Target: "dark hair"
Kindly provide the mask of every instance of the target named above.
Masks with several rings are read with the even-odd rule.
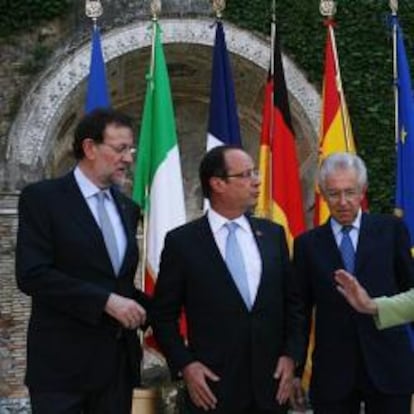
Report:
[[[82,145],[83,141],[88,138],[97,143],[102,143],[104,131],[107,126],[111,124],[128,128],[133,129],[132,120],[130,117],[120,112],[110,109],[99,108],[94,110],[88,114],[87,114],[81,119],[76,128],[74,133],[73,150],[75,158],[79,160],[84,157],[84,153]]]
[[[221,177],[225,178],[227,174],[227,167],[225,157],[225,153],[228,151],[238,149],[236,150],[240,150],[240,148],[236,146],[226,145],[222,145],[213,148],[205,154],[201,161],[199,169],[199,175],[203,196],[208,199],[210,199],[211,193],[210,182],[210,178],[215,177]]]

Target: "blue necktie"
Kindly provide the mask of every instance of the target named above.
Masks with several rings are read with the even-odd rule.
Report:
[[[345,268],[348,272],[353,274],[355,269],[355,252],[353,244],[349,234],[353,227],[351,226],[343,226],[341,230],[342,234],[342,239],[339,247],[342,257]]]
[[[225,249],[225,260],[229,270],[236,285],[248,309],[250,310],[252,306],[251,301],[247,278],[247,274],[241,250],[236,237],[236,231],[239,226],[236,222],[227,222],[225,225],[228,230],[228,234]]]
[[[99,191],[96,195],[98,203],[97,204],[97,209],[99,222],[103,236],[106,248],[110,258],[115,274],[118,275],[120,268],[120,261],[118,249],[114,230],[104,204],[105,197],[109,197],[104,191]]]

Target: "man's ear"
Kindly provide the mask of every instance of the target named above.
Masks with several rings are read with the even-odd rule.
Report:
[[[91,139],[89,138],[87,138],[82,141],[82,148],[85,155],[85,158],[88,159],[92,160],[95,159],[96,155],[96,146],[95,142]]]
[[[209,181],[210,187],[212,191],[213,192],[217,193],[221,193],[225,190],[225,186],[226,184],[225,180],[219,177],[211,177]]]

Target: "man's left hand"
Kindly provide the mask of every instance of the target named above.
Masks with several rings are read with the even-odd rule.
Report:
[[[276,396],[277,401],[281,404],[285,404],[288,400],[290,396],[292,388],[292,383],[294,376],[294,361],[289,357],[285,356],[281,356],[278,361],[274,376],[275,379],[279,380],[279,385]]]

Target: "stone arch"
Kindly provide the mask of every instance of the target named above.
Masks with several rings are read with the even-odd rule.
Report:
[[[72,96],[80,84],[84,83],[89,71],[90,47],[89,42],[78,49],[70,52],[64,59],[58,58],[39,78],[28,94],[11,128],[8,142],[7,161],[11,180],[17,188],[22,183],[41,178],[44,174],[49,155],[54,145],[56,131],[61,130],[68,121],[63,117],[72,103]],[[297,135],[304,136],[308,142],[308,149],[305,154],[300,154],[302,177],[304,181],[312,179],[315,162],[319,116],[320,98],[314,88],[290,59],[284,54],[285,73]],[[106,62],[111,62],[129,53],[150,47],[151,41],[151,33],[149,21],[141,21],[107,32],[102,38],[102,43]],[[214,40],[214,32],[211,19],[162,19],[160,23],[163,33],[163,42],[166,46],[176,44],[191,44],[212,47]],[[269,43],[256,35],[226,22],[225,28],[228,51],[255,66],[266,72],[269,60]]]

